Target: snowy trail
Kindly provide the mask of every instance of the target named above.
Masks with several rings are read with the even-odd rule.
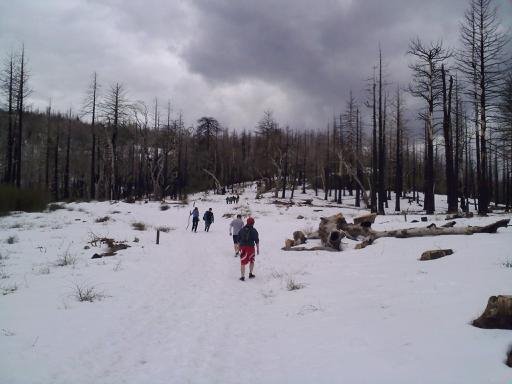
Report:
[[[240,355],[238,350],[239,340],[252,326],[248,300],[241,292],[244,283],[238,281],[239,259],[235,259],[218,238],[222,233],[213,231],[209,233],[184,234],[182,250],[175,250],[169,255],[160,256],[151,271],[150,284],[136,289],[132,294],[135,301],[125,312],[118,314],[118,319],[99,342],[84,351],[78,351],[76,360],[90,367],[88,378],[76,379],[84,383],[100,377],[107,383],[121,383],[123,377],[131,377],[135,383],[158,373],[155,377],[167,377],[161,382],[224,382],[236,379],[236,363]],[[231,356],[222,355],[218,351],[230,351]],[[212,381],[212,372],[214,372],[219,381]],[[210,246],[203,242],[215,239]],[[222,232],[226,242],[230,239]],[[184,244],[190,244],[186,250]],[[204,254],[207,247],[209,254]]]
[[[8,277],[0,279],[0,288],[17,283],[17,291],[0,297],[0,384],[179,383],[369,383],[504,383],[511,373],[502,362],[511,339],[508,331],[475,329],[468,323],[481,313],[490,295],[510,292],[510,250],[512,231],[509,227],[494,235],[444,236],[433,239],[382,239],[362,250],[354,250],[351,242],[342,253],[280,251],[283,241],[293,230],[311,228],[318,224],[319,217],[339,212],[339,207],[325,207],[320,200],[317,207],[279,207],[266,200],[254,200],[254,192],[248,192],[239,206],[228,206],[217,195],[196,200],[202,212],[212,206],[217,218],[209,234],[203,231],[202,221],[197,234],[184,229],[190,207],[176,206],[162,213],[159,203],[80,203],[68,205],[72,209],[42,214],[23,214],[0,218],[0,228],[5,231],[4,238],[15,234],[20,242],[10,245],[0,241],[0,271]],[[262,242],[261,255],[257,256],[254,280],[238,281],[240,261],[234,258],[228,230],[229,220],[221,215],[240,212],[253,214]],[[126,242],[131,246],[114,257],[90,260],[98,248],[86,248],[91,232]],[[77,302],[72,286],[79,282],[87,283],[106,293],[106,298],[90,303]],[[406,223],[400,215],[377,217],[376,230],[426,225]],[[418,257],[425,249],[454,248],[454,255],[431,262],[418,262]],[[67,250],[78,258],[75,265],[62,267],[55,266],[56,257]],[[460,225],[485,225],[496,219],[492,217],[459,220]],[[155,245],[155,227],[168,226],[170,231],[161,235],[161,245]],[[131,226],[136,220],[147,224],[147,231],[135,231]],[[303,289],[288,291],[289,279],[303,285]],[[444,224],[444,214],[429,217],[438,225]],[[343,208],[343,212],[350,219],[360,211]],[[111,216],[106,223],[96,223],[96,217]]]

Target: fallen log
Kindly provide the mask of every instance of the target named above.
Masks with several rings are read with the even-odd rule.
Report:
[[[347,225],[346,219],[344,218],[343,214],[340,213],[333,216],[326,218],[322,217],[319,227],[318,234],[321,240],[323,246],[331,247],[336,250],[341,250],[341,239],[346,236],[345,232],[341,229]]]
[[[480,328],[491,329],[512,329],[512,296],[498,295],[500,296],[491,296],[488,300],[488,302],[484,312],[479,318],[473,321],[473,325]]]
[[[438,250],[430,250],[423,252],[420,258],[420,261],[424,261],[433,260],[449,255],[453,254],[453,250],[451,249],[440,249]]]
[[[292,247],[294,246],[294,240],[292,239],[286,239],[285,242],[285,244],[283,248],[281,249],[285,250],[289,250]]]
[[[507,227],[510,219],[503,219],[486,226],[478,226],[454,227],[452,223],[446,223],[449,224],[438,228],[434,223],[424,227],[410,228],[382,231],[374,231],[368,225],[369,220],[361,220],[359,224],[348,223],[342,213],[326,217],[321,217],[318,232],[318,236],[320,239],[323,247],[328,247],[338,251],[341,251],[341,239],[345,237],[352,240],[358,240],[363,241],[356,245],[356,249],[361,249],[372,244],[375,240],[385,237],[405,238],[418,237],[450,235],[471,235],[475,233],[496,233],[499,228]],[[317,237],[312,234],[307,237],[309,239]]]
[[[323,251],[338,252],[339,250],[326,246],[314,246],[309,248],[302,246],[298,247],[288,247],[290,248],[283,247],[282,250],[289,251]]]
[[[432,236],[451,235],[471,235],[477,233],[496,233],[498,228],[507,227],[510,219],[503,219],[489,225],[485,226],[451,227],[453,228],[432,227],[428,228],[413,228],[384,231],[372,231],[370,236],[375,240],[379,238],[388,237],[404,238]]]
[[[293,233],[294,245],[299,245],[304,244],[307,242],[305,234],[301,231],[296,231]]]

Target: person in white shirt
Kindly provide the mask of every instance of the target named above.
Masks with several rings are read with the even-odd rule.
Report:
[[[240,214],[238,214],[236,218],[231,221],[229,228],[229,235],[232,236],[234,245],[235,256],[236,258],[239,254],[240,250],[239,243],[239,232],[244,225],[244,223],[242,219]]]

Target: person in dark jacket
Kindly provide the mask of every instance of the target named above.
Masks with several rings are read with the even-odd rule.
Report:
[[[259,256],[259,235],[257,231],[254,227],[254,220],[251,216],[247,219],[247,223],[239,232],[239,243],[240,247],[241,269],[241,275],[240,280],[243,281],[245,280],[245,266],[249,263],[249,278],[255,278],[255,275],[253,274],[255,259],[255,251]]]
[[[199,211],[197,207],[196,206],[190,214],[192,217],[192,230],[193,232],[197,232],[197,228],[199,220]]]
[[[214,222],[214,215],[212,211],[212,208],[208,208],[210,209],[204,213],[203,219],[205,222],[205,231],[208,232],[209,232],[210,225]]]

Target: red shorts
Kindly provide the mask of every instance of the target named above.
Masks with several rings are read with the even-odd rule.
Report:
[[[253,246],[240,246],[240,255],[241,265],[245,265],[251,262],[254,263],[255,259],[255,247]]]

